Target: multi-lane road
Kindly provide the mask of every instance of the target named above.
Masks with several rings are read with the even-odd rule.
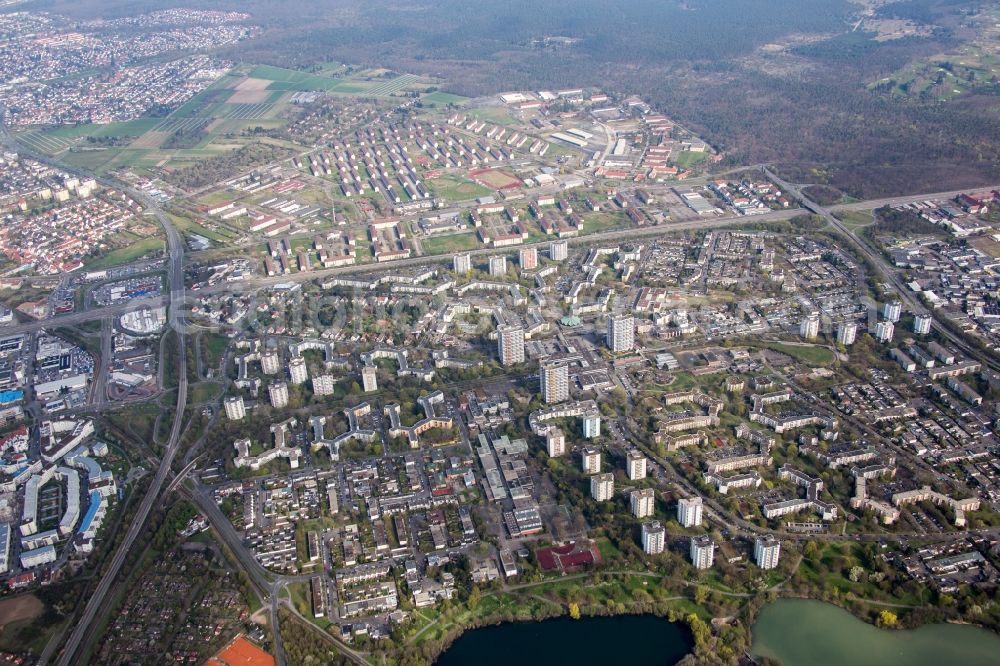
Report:
[[[168,279],[170,290],[170,313],[169,322],[175,333],[178,347],[179,385],[172,427],[165,449],[164,454],[124,538],[111,558],[109,567],[95,588],[79,616],[58,660],[59,666],[69,666],[83,662],[88,645],[96,638],[96,633],[100,626],[97,615],[118,575],[135,540],[145,529],[150,512],[160,496],[160,492],[168,475],[180,441],[188,392],[186,369],[186,358],[187,354],[184,313],[184,302],[183,239],[165,215],[156,207],[154,202],[146,198],[147,210],[153,210],[165,231],[169,250]],[[143,198],[143,194],[133,192],[131,196]]]

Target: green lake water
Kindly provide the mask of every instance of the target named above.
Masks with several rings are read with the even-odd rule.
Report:
[[[861,621],[837,606],[819,601],[785,599],[774,602],[763,608],[753,628],[752,654],[756,657],[772,657],[786,666],[1000,666],[1000,636],[974,626],[945,624],[928,625],[912,630],[883,630]]]

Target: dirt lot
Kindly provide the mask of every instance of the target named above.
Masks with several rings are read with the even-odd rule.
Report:
[[[42,612],[44,608],[42,602],[33,595],[22,595],[0,601],[0,631],[9,624],[15,622],[31,620],[39,616]]]
[[[241,88],[246,81],[238,86],[235,92],[228,98],[227,103],[234,104],[254,104],[261,103],[267,100],[271,92],[263,89],[245,89]],[[247,81],[259,81],[255,79],[249,79]]]
[[[246,78],[234,87],[238,91],[258,91],[265,90],[271,83],[271,81],[267,79]]]

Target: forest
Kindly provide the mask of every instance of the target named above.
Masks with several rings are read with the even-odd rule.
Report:
[[[235,60],[304,68],[332,60],[441,77],[443,90],[471,96],[493,94],[500,90],[595,86],[613,93],[638,94],[708,140],[728,157],[722,166],[769,162],[793,177],[822,164],[830,184],[855,197],[872,197],[1000,183],[998,85],[946,101],[892,98],[871,83],[890,76],[911,61],[956,48],[969,36],[962,23],[974,19],[982,0],[908,0],[880,5],[875,18],[905,18],[935,27],[928,36],[879,41],[873,33],[854,29],[860,5],[841,0],[502,0],[474,5],[468,0],[409,1],[285,0],[220,0],[211,6],[248,12],[265,28],[258,38],[222,52]],[[122,0],[48,0],[50,10],[81,17],[127,13],[172,5],[169,0],[134,2]]]

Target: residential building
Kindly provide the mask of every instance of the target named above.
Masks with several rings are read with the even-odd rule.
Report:
[[[280,356],[277,351],[272,350],[264,352],[261,356],[261,367],[264,374],[269,375],[279,374],[281,367],[281,361]]]
[[[538,266],[538,258],[537,249],[533,247],[519,249],[519,267],[523,270],[532,270]]]
[[[507,264],[505,256],[494,256],[489,258],[489,274],[494,277],[505,277],[507,273]]]
[[[601,428],[601,419],[600,412],[596,410],[592,410],[585,413],[582,418],[583,436],[588,439],[592,439],[600,436]]]
[[[773,569],[777,567],[779,561],[780,551],[780,542],[772,535],[758,536],[755,541],[754,552],[755,561],[760,568],[766,570]]]
[[[269,384],[268,390],[270,401],[272,406],[279,409],[287,406],[289,398],[288,385],[284,382],[274,381]]]
[[[301,356],[296,356],[289,361],[289,372],[291,383],[296,385],[300,385],[304,383],[308,380],[308,371],[305,359]]]
[[[564,240],[554,241],[549,244],[549,257],[554,261],[565,261],[568,257],[568,242]]]
[[[701,497],[694,497],[692,498],[682,498],[678,501],[677,516],[678,521],[684,528],[696,527],[702,525],[703,511],[703,501]]]
[[[626,469],[627,475],[630,480],[637,480],[646,478],[647,474],[647,458],[637,451],[630,451],[626,457]]]
[[[837,342],[844,346],[850,346],[856,341],[858,326],[856,322],[848,321],[844,321],[839,324],[837,330]]]
[[[375,366],[364,366],[361,371],[363,386],[364,393],[374,392],[378,390],[377,375],[377,370]]]
[[[456,254],[453,258],[453,270],[457,273],[463,274],[471,272],[472,266],[471,255],[467,253],[460,254]]]
[[[319,396],[333,395],[335,388],[336,380],[333,375],[326,374],[322,375],[319,375],[312,378],[312,386],[314,395]]]
[[[242,396],[233,396],[225,398],[224,402],[224,407],[226,415],[229,420],[239,420],[245,417],[246,413],[244,402]]]
[[[893,323],[897,323],[901,317],[902,311],[902,304],[898,301],[892,301],[884,304],[883,309],[883,318]]]
[[[564,455],[565,451],[565,436],[562,430],[558,428],[550,428],[546,434],[546,444],[549,457],[558,457]]]
[[[634,318],[630,315],[610,315],[607,321],[607,327],[606,340],[608,348],[614,353],[620,353],[630,351],[634,348]]]
[[[653,555],[659,554],[663,552],[665,548],[665,529],[661,523],[657,521],[642,524],[642,541],[643,549],[646,554]]]
[[[893,339],[894,331],[894,324],[890,321],[881,321],[876,324],[874,332],[874,337],[880,342],[885,343],[889,342]]]
[[[600,472],[601,468],[601,452],[597,449],[588,447],[583,450],[581,454],[582,469],[585,474],[595,474]]]
[[[630,504],[633,515],[637,518],[645,518],[653,515],[655,510],[655,491],[651,488],[643,488],[645,489],[635,490],[630,493]]]
[[[697,536],[691,538],[690,545],[690,555],[691,561],[695,568],[700,569],[708,569],[714,564],[715,545],[711,538],[707,536]]]
[[[548,360],[541,363],[540,370],[541,395],[544,401],[549,404],[565,401],[569,399],[569,378],[568,365],[564,362],[557,360]]]
[[[524,329],[518,326],[503,325],[497,328],[497,336],[498,352],[501,364],[507,366],[525,362],[524,335]]]
[[[802,320],[800,324],[800,336],[806,340],[812,340],[818,337],[820,324],[820,318],[818,313],[815,312],[811,313]]]
[[[606,501],[612,499],[614,490],[614,478],[612,473],[603,473],[601,474],[596,474],[591,477],[591,494],[593,499],[597,501]]]
[[[918,335],[926,335],[930,333],[933,319],[930,314],[919,314],[914,317],[913,332]]]

